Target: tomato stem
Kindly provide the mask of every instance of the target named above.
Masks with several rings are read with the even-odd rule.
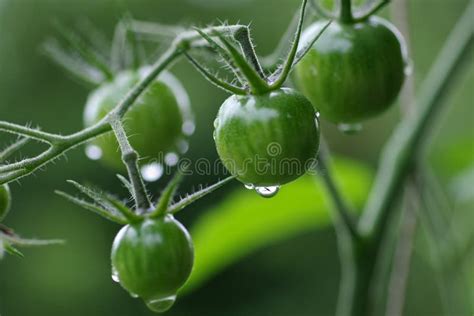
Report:
[[[340,14],[339,18],[342,23],[348,23],[346,24],[353,23],[353,19],[352,6],[351,0],[339,0],[339,6]]]
[[[301,7],[298,24],[294,37],[292,46],[283,66],[281,70],[280,76],[270,86],[272,90],[280,88],[284,83],[288,77],[294,65],[295,58],[297,57],[298,49],[302,32],[305,14],[308,0],[303,0]]]
[[[110,120],[109,122],[115,134],[117,140],[119,144],[122,155],[122,160],[127,169],[129,178],[133,189],[133,197],[136,204],[136,208],[139,213],[143,213],[151,209],[152,205],[139,169],[138,164],[139,157],[137,152],[134,150],[129,141],[119,116],[110,116]]]
[[[261,66],[255,50],[255,47],[250,36],[249,28],[242,28],[242,29],[234,33],[234,38],[240,45],[242,51],[247,60],[253,67],[257,72],[259,76],[263,79],[265,79],[265,75]]]

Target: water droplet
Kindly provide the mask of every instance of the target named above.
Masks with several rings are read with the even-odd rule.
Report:
[[[137,298],[140,296],[138,294],[132,293],[131,292],[129,293],[132,298]]]
[[[114,266],[112,269],[112,273],[111,277],[114,282],[119,283],[120,281],[118,274],[118,272],[115,268]]]
[[[320,111],[316,112],[316,118],[319,118],[320,116],[320,112],[318,112]]]
[[[256,192],[261,196],[265,198],[270,198],[275,196],[279,191],[280,187],[278,186],[271,186],[267,187],[255,187]]]
[[[182,130],[185,135],[192,135],[194,132],[196,127],[194,122],[190,120],[186,121],[185,121],[182,126]]]
[[[244,185],[246,189],[251,190],[253,190],[255,188],[253,184],[246,184]]]
[[[172,152],[168,153],[167,153],[164,158],[165,163],[169,166],[175,166],[179,161],[179,157],[176,153]]]
[[[164,172],[164,168],[163,167],[160,163],[155,162],[142,166],[141,171],[142,176],[146,182],[154,182],[160,179],[162,176]]]
[[[185,154],[189,149],[189,144],[186,140],[182,139],[177,142],[177,146],[178,150],[181,154]]]
[[[357,123],[355,124],[340,124],[338,125],[338,129],[342,132],[346,134],[355,134],[361,131],[363,127],[362,124],[357,124]]]
[[[148,300],[145,302],[147,306],[150,310],[154,312],[161,313],[168,311],[174,304],[176,300],[176,296],[174,295],[175,296],[164,297],[166,298],[152,299]]]
[[[413,60],[409,59],[406,63],[405,65],[404,72],[405,76],[411,76],[413,74],[414,68],[414,64]]]
[[[102,156],[102,150],[99,146],[90,144],[86,146],[85,151],[87,157],[92,160],[99,160]]]
[[[217,117],[214,121],[214,128],[216,128],[217,129],[220,123],[219,117],[218,119]]]

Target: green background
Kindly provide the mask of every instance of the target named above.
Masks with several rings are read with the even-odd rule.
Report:
[[[55,315],[125,315],[151,315],[142,302],[133,299],[111,280],[109,254],[112,240],[119,227],[81,210],[52,194],[55,189],[70,189],[65,183],[66,178],[93,183],[112,192],[125,193],[113,173],[96,163],[87,160],[82,150],[75,150],[54,164],[11,187],[14,198],[13,209],[5,223],[19,231],[23,236],[67,239],[67,245],[25,250],[25,258],[8,257],[0,262],[0,314],[4,316]],[[202,26],[220,19],[231,22],[252,23],[253,35],[260,54],[268,54],[277,43],[299,4],[296,0],[143,0],[114,1],[102,0],[0,0],[0,119],[23,124],[37,125],[51,132],[69,133],[82,128],[82,111],[89,90],[72,80],[40,53],[40,44],[47,38],[56,34],[52,24],[56,20],[73,27],[85,16],[111,38],[115,23],[124,11],[130,11],[135,18],[166,23],[196,24]],[[260,250],[226,270],[194,292],[179,299],[178,304],[168,315],[287,316],[334,315],[339,275],[335,237],[331,227],[305,233]],[[473,163],[474,76],[472,57],[457,87],[448,100],[449,106],[436,128],[435,138],[430,141],[430,157],[443,184],[448,187],[450,181]],[[411,0],[409,6],[416,84],[421,83],[446,37],[468,2],[464,0]],[[189,157],[217,159],[212,137],[212,121],[226,95],[209,84],[185,62],[179,62],[172,71],[178,75],[189,92],[196,115],[197,130],[192,139]],[[381,147],[399,118],[399,106],[394,106],[388,113],[365,124],[362,132],[355,136],[342,135],[330,124],[322,124],[334,152],[362,161],[375,168]],[[419,251],[415,251],[409,286],[406,311],[408,315],[439,315],[442,307],[432,271]],[[224,199],[229,191],[244,189],[236,183],[197,203],[178,217],[189,226],[212,205]],[[213,183],[220,175],[188,177],[179,192],[184,193],[201,183]],[[150,187],[157,194],[163,185],[163,181]],[[13,139],[1,134],[0,144]],[[23,155],[40,150],[33,147]]]

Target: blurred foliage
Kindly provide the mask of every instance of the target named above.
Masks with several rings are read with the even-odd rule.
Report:
[[[260,54],[268,54],[277,43],[300,3],[296,0],[0,0],[0,118],[14,122],[37,124],[46,130],[67,133],[81,128],[83,107],[89,90],[73,81],[40,54],[39,48],[44,39],[57,35],[52,22],[57,20],[73,28],[80,28],[86,18],[111,38],[115,24],[125,11],[139,19],[169,23],[206,25],[219,19],[252,24],[254,38]],[[133,299],[110,279],[110,246],[118,227],[85,212],[53,195],[53,190],[65,188],[66,177],[91,183],[126,196],[112,172],[86,159],[82,149],[31,177],[11,186],[14,197],[13,210],[5,222],[25,235],[64,238],[69,242],[64,246],[35,250],[26,250],[24,259],[9,257],[0,262],[0,313],[7,316],[52,315],[118,315],[152,315],[141,302]],[[267,236],[272,243],[245,250],[239,240],[236,248],[251,254],[206,283],[202,288],[183,298],[168,315],[244,316],[263,315],[281,316],[332,315],[334,311],[339,275],[336,245],[332,229],[327,223],[327,210],[318,198],[318,187],[313,187],[315,204],[320,204],[305,230],[298,224],[306,216],[310,216],[309,201],[294,199],[299,206],[289,209],[277,202],[312,180],[304,179],[292,186],[284,187],[275,200],[264,200],[239,186],[231,185],[191,207],[179,217],[195,231],[198,245],[205,241],[200,228],[206,221],[250,210],[240,199],[250,199],[251,205],[263,208],[252,213],[283,214],[291,210],[295,226],[287,226]],[[465,74],[452,94],[429,150],[429,157],[442,188],[447,189],[452,180],[466,173],[474,164],[473,120],[474,116],[474,65],[472,57],[465,67]],[[468,0],[411,0],[409,4],[415,77],[417,85],[423,80],[437,53]],[[197,119],[197,130],[191,141],[190,159],[202,158],[213,159],[217,157],[212,139],[212,122],[219,106],[226,96],[203,80],[186,62],[180,62],[172,69],[189,91]],[[323,129],[333,150],[340,154],[365,161],[375,167],[380,148],[399,118],[399,108],[395,106],[381,117],[367,123],[361,133],[351,137],[340,134],[334,126],[324,123]],[[421,251],[417,251],[412,265],[406,311],[406,315],[438,315],[441,308],[441,298],[436,285],[436,274]],[[354,195],[354,205],[359,206],[367,180],[364,175],[359,188],[356,178],[342,179],[341,185]],[[196,175],[186,179],[181,192],[187,192],[200,183],[213,183],[220,175]],[[474,200],[459,202],[451,192],[448,197],[460,214],[472,214]],[[473,254],[464,266],[474,287]],[[165,180],[150,186],[152,192],[159,192]],[[0,134],[0,145],[11,141],[10,137]],[[243,207],[235,210],[226,197]],[[282,223],[275,217],[275,228]],[[426,247],[425,243],[418,242],[416,247]],[[23,151],[23,157],[35,149]]]

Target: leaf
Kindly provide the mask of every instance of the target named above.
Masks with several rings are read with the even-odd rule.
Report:
[[[227,197],[224,201],[201,217],[192,229],[192,234],[195,245],[196,260],[193,274],[182,292],[189,292],[197,288],[227,267],[262,248],[293,237],[306,231],[324,228],[330,224],[330,216],[329,201],[319,177],[305,176],[295,182],[282,187],[279,194],[272,199],[263,199],[254,192],[243,189],[238,189]],[[346,160],[337,160],[334,166],[336,180],[350,203],[357,208],[361,208],[367,196],[372,181],[372,172],[362,164]]]

